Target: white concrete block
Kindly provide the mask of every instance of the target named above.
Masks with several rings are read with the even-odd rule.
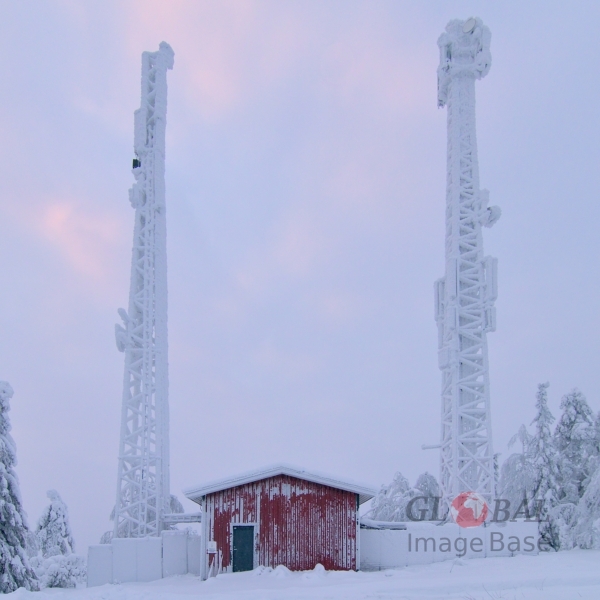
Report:
[[[481,526],[469,528],[460,528],[456,525],[453,525],[459,530],[458,535],[464,542],[457,544],[460,549],[457,555],[465,552],[464,558],[486,558],[486,537],[488,534],[488,529]]]
[[[488,536],[486,552],[487,556],[513,556],[517,554],[523,554],[536,555],[539,553],[538,542],[539,535],[537,522],[528,522],[524,521],[510,522],[510,521],[503,524],[491,524],[486,530]]]
[[[462,528],[452,523],[437,525],[430,523],[408,523],[406,530],[360,529],[360,568],[366,570],[378,570],[416,564],[424,564],[457,558],[484,558],[490,556],[513,556],[517,554],[527,554],[534,555],[538,553],[538,524],[533,522],[486,523],[484,527]]]
[[[112,547],[113,569],[113,583],[119,583],[137,581],[137,539],[133,538],[113,538],[111,543]]]
[[[187,538],[187,572],[199,576],[201,567],[201,537],[197,535],[189,535]]]
[[[137,539],[137,553],[136,557],[137,565],[137,576],[136,580],[139,582],[157,580],[162,578],[162,537],[147,537]]]
[[[100,586],[108,583],[112,583],[113,579],[112,548],[111,544],[103,544],[101,545],[93,545],[88,548],[87,573],[87,587]]]
[[[375,535],[377,530],[363,529],[359,529],[360,543],[360,570],[380,570],[382,562],[381,555],[381,535]]]
[[[187,573],[187,532],[177,531],[162,531],[163,559],[163,577],[185,574]]]
[[[409,523],[402,542],[403,552],[403,564],[428,564],[434,562],[438,553],[439,541],[435,526],[429,524]]]

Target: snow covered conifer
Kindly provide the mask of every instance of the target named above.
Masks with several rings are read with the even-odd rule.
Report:
[[[494,484],[494,494],[498,494],[497,493],[500,477],[500,465],[499,461],[501,453],[496,452],[493,456],[493,462]]]
[[[68,511],[67,507],[55,490],[48,490],[47,495],[51,501],[39,520],[36,529],[36,533],[38,540],[38,546],[43,557],[54,556],[59,554],[68,555],[74,552],[75,546],[69,522]]]
[[[595,418],[594,425],[594,449],[595,453],[600,454],[600,410]]]
[[[530,453],[534,474],[533,496],[536,502],[541,504],[538,514],[540,521],[540,534],[542,541],[554,549],[558,551],[560,541],[558,532],[550,516],[551,511],[558,503],[559,478],[557,454],[550,428],[555,419],[548,408],[547,399],[547,390],[549,383],[538,384],[536,409],[537,413],[533,421],[536,430],[530,445]]]
[[[372,508],[368,515],[370,519],[378,521],[397,522],[407,521],[408,517],[406,511],[408,503],[414,498],[420,497],[433,498],[440,498],[439,485],[435,477],[427,472],[420,475],[416,483],[415,487],[411,488],[408,481],[401,473],[397,471],[391,484],[387,486],[382,486],[374,500]],[[432,500],[428,505],[425,501],[426,511],[421,504],[417,515],[421,509],[437,518],[437,504]]]
[[[528,431],[524,424],[510,440],[508,446],[512,447],[515,443],[519,442],[521,446],[521,452],[512,454],[502,463],[498,486],[498,492],[500,497],[509,501],[513,511],[517,510],[525,500],[529,506],[533,498],[536,479],[535,472],[530,455],[530,446],[534,437]]]
[[[427,499],[423,501],[419,501],[419,507],[416,512],[412,508],[413,516],[420,513],[420,518],[424,517],[427,520],[435,520],[439,519],[439,508],[441,493],[439,484],[436,478],[428,472],[424,472],[418,477],[414,487],[409,494],[408,502],[411,497],[421,496]]]
[[[179,514],[184,513],[184,509],[183,506],[177,496],[172,494],[170,496],[170,510],[172,514]]]
[[[26,549],[28,531],[26,521],[26,516],[22,507],[18,479],[14,470],[16,463],[16,446],[9,432],[11,428],[7,413],[10,407],[10,400],[14,393],[11,386],[6,382],[0,382],[0,593],[7,593],[12,592],[21,587],[31,590],[37,590],[38,586],[35,574],[30,566]]]
[[[557,441],[557,446],[560,452],[572,441],[583,438],[589,439],[588,435],[582,437],[582,429],[585,431],[593,429],[594,417],[585,397],[576,387],[571,392],[562,398],[560,407],[563,412],[557,424],[555,433]]]
[[[419,476],[417,480],[415,485],[415,489],[419,491],[421,495],[428,498],[440,496],[440,488],[437,479],[432,475],[426,472]]]
[[[508,447],[512,447],[515,443],[519,442],[521,445],[521,454],[524,455],[528,454],[529,447],[533,439],[533,437],[528,431],[525,425],[522,424],[517,433],[509,440]]]
[[[590,464],[590,460],[595,454],[595,439],[594,416],[583,394],[578,389],[574,389],[563,397],[560,406],[563,412],[557,424],[554,436],[556,448],[558,452],[558,463],[561,480],[560,501],[577,504],[584,492],[585,484],[593,472],[593,468]]]
[[[577,522],[574,533],[575,540],[578,546],[582,548],[587,548],[600,549],[600,468],[598,468],[593,475],[590,482],[577,507]]]
[[[596,469],[600,467],[600,410],[595,417],[594,421],[592,438],[591,445],[591,449],[592,455],[590,459],[589,472],[590,470],[590,479]]]
[[[49,587],[72,588],[85,577],[86,569],[84,558],[74,553],[75,546],[69,522],[68,510],[66,505],[55,490],[49,490],[47,495],[51,502],[38,521],[36,529],[37,545],[40,553],[31,561],[42,587]]]
[[[555,532],[558,537],[560,550],[571,550],[574,546],[574,528],[577,522],[578,516],[578,511],[577,506],[572,503],[561,503],[554,507],[550,512],[549,517]]]
[[[591,448],[592,454],[589,460],[588,468],[589,478],[584,482],[584,486],[586,489],[595,471],[600,468],[600,410],[594,419],[593,436]]]
[[[114,534],[112,530],[110,530],[103,533],[100,539],[99,544],[109,544],[112,542],[113,536]]]
[[[374,498],[372,507],[369,517],[374,520],[383,521],[402,521],[406,520],[405,508],[408,501],[406,496],[411,488],[407,479],[399,472],[397,472],[392,482],[389,486],[382,486],[376,497]]]
[[[555,419],[548,408],[547,401],[547,389],[550,383],[545,383],[538,386],[536,409],[537,413],[531,424],[535,424],[536,431],[530,443],[530,452],[535,474],[534,493],[536,497],[544,497],[549,489],[555,493],[558,489],[559,479],[557,465],[557,455],[552,434],[550,428]]]

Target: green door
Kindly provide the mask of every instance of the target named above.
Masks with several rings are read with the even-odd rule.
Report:
[[[254,526],[243,526],[233,525],[233,572],[249,571],[254,568]]]

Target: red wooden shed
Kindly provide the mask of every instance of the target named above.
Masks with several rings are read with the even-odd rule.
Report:
[[[281,564],[292,570],[311,570],[320,562],[327,570],[357,570],[359,563],[358,524],[358,507],[364,502],[372,498],[376,493],[372,488],[288,465],[277,465],[185,490],[185,495],[202,506],[202,578],[214,573],[224,573],[250,570],[260,565],[274,567]]]

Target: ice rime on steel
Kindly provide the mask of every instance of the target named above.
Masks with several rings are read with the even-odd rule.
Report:
[[[167,96],[166,72],[173,67],[174,54],[168,43],[162,42],[157,52],[142,53],[141,106],[134,114],[134,149],[133,174],[136,180],[129,192],[129,198],[135,213],[129,304],[129,310],[118,309],[124,325],[116,325],[117,348],[125,354],[125,360],[116,506],[114,518],[114,537],[140,537],[159,534],[163,527],[163,514],[170,512],[168,383],[167,296],[165,193],[165,139]]]
[[[453,498],[462,491],[479,492],[489,503],[494,493],[493,451],[490,412],[488,356],[486,334],[495,330],[495,302],[497,295],[496,273],[497,259],[483,255],[482,226],[490,227],[500,218],[500,208],[488,206],[488,192],[479,188],[475,117],[475,81],[488,73],[491,62],[489,29],[476,17],[463,21],[453,19],[439,39],[440,61],[438,72],[438,106],[447,108],[448,129],[445,262],[445,277],[435,282],[435,314],[439,337],[439,367],[442,372],[441,467],[442,507],[447,511]]]

